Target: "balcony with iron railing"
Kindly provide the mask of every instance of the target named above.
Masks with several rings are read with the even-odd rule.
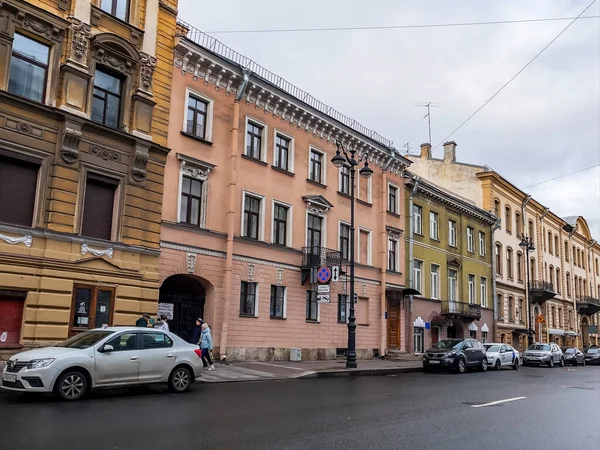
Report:
[[[444,300],[441,304],[441,314],[447,316],[451,316],[457,318],[466,319],[471,321],[477,319],[478,321],[481,317],[481,306],[458,301],[454,301]]]
[[[577,313],[584,315],[592,315],[600,311],[600,299],[595,298],[587,296],[589,297],[583,297],[576,300]]]
[[[342,258],[342,254],[340,251],[318,246],[308,246],[302,248],[302,261],[301,265],[302,275],[302,285],[311,278],[311,281],[316,282],[316,271],[321,267],[327,267],[331,269],[332,267],[336,266],[341,270],[342,264],[346,264],[345,260]]]
[[[535,280],[530,282],[531,302],[540,304],[540,305],[553,298],[557,295],[551,282]]]

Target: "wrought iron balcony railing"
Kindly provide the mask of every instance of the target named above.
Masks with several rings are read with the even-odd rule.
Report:
[[[530,285],[530,289],[533,291],[540,291],[555,292],[554,289],[553,284],[549,282],[545,281],[544,281],[534,280],[536,281],[531,281]]]
[[[340,266],[342,262],[342,256],[340,251],[317,246],[302,247],[302,268],[315,268],[325,266],[329,267],[336,266]]]
[[[442,301],[441,306],[441,315],[453,315],[463,317],[481,319],[481,306],[458,301]]]
[[[576,301],[577,313],[587,315],[592,315],[600,311],[600,299],[595,298],[587,296],[577,299]]]

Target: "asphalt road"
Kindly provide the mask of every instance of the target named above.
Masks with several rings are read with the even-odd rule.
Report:
[[[580,368],[527,368],[461,375],[416,373],[393,376],[321,379],[219,384],[196,384],[189,393],[179,395],[169,394],[161,387],[99,392],[79,403],[61,403],[48,396],[28,396],[0,392],[0,449],[97,450],[278,449],[444,449],[479,450],[486,449],[571,450],[600,448],[600,366]],[[526,398],[488,406],[479,405],[518,397]]]

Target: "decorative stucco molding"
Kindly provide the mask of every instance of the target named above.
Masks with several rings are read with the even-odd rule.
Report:
[[[471,322],[468,326],[469,331],[478,331],[478,326],[473,322]]]
[[[413,325],[415,327],[421,328],[425,328],[425,323],[423,319],[419,316],[420,317],[416,317],[418,318],[414,320]]]
[[[152,88],[153,78],[154,71],[158,60],[154,57],[145,53],[140,53],[140,86],[145,90],[151,92]]]
[[[489,328],[487,324],[488,323],[483,323],[485,324],[481,327],[481,331],[484,332],[489,332]]]
[[[186,255],[187,265],[187,271],[188,273],[193,274],[195,271],[196,266],[197,256],[195,253],[191,253],[189,251]]]
[[[27,247],[31,247],[33,239],[31,235],[26,235],[19,237],[13,237],[1,234],[0,235],[0,240],[2,240],[9,244],[15,245],[21,243],[22,243]]]
[[[103,250],[97,249],[90,247],[85,243],[81,243],[81,254],[83,255],[87,255],[85,254],[90,253],[95,256],[108,256],[111,260],[113,256],[113,248],[108,248]]]
[[[146,168],[149,157],[149,148],[144,145],[137,144],[135,148],[135,152],[133,157],[132,172],[132,176],[135,181],[140,182],[144,181],[146,177]]]
[[[253,282],[254,280],[255,272],[255,268],[254,264],[248,264],[247,269],[248,267],[248,276],[247,274],[248,281]]]
[[[276,271],[277,286],[282,286],[283,284],[284,270],[280,268],[277,268]]]
[[[91,34],[91,27],[85,23],[73,18],[71,26],[71,41],[70,58],[75,61],[83,65],[87,65],[87,59]]]
[[[66,123],[63,133],[62,147],[60,151],[62,159],[67,163],[72,164],[79,158],[79,145],[81,140],[82,134],[80,126],[70,123]]]

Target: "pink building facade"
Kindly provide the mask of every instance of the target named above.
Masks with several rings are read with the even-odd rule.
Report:
[[[337,169],[331,162],[337,139],[360,154],[368,153],[373,175],[369,180],[357,176],[355,184],[356,208],[355,225],[357,356],[364,359],[383,354],[389,349],[406,349],[405,339],[401,338],[405,324],[400,308],[404,287],[404,170],[411,163],[394,150],[389,141],[336,112],[275,76],[229,49],[220,48],[219,54],[206,50],[209,37],[181,25],[181,36],[175,50],[169,133],[170,152],[166,165],[161,244],[159,309],[172,314],[171,328],[186,339],[197,316],[211,325],[216,352],[232,361],[289,359],[290,349],[301,349],[303,359],[332,359],[344,353],[347,346],[347,321],[349,305],[347,267],[350,230],[350,185],[348,168]],[[317,297],[314,273],[322,265],[341,267],[340,281],[331,283],[329,300]]]

